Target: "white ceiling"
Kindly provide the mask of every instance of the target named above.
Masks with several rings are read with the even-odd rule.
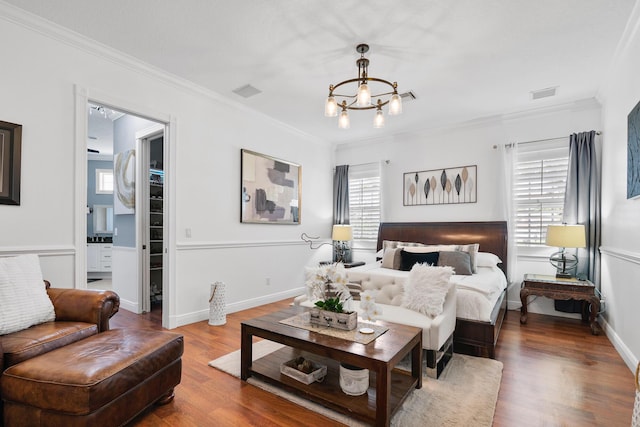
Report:
[[[238,0],[234,1],[171,0],[6,0],[12,4],[248,106],[304,132],[337,143],[443,126],[577,101],[596,96],[636,0],[389,0],[345,1]],[[399,92],[414,91],[418,100],[405,103],[402,116],[387,117],[385,129],[372,129],[373,111],[351,113],[351,129],[339,131],[336,118],[324,118],[323,107],[329,84],[357,76],[355,45],[369,43],[370,76],[398,82]],[[248,83],[263,92],[246,100],[231,91]],[[557,86],[557,96],[532,101],[530,91]]]

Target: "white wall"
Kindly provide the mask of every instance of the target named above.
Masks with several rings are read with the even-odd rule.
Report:
[[[23,124],[21,206],[0,206],[0,256],[21,253],[47,254],[42,263],[44,276],[60,287],[83,287],[74,278],[76,260],[76,223],[84,220],[76,216],[78,200],[76,180],[87,181],[81,169],[76,169],[75,90],[81,88],[93,99],[106,97],[123,110],[151,118],[169,117],[172,125],[169,156],[170,170],[169,216],[172,222],[169,237],[169,326],[176,327],[182,322],[208,319],[208,291],[213,280],[227,281],[227,303],[232,309],[275,300],[301,292],[304,265],[312,262],[320,253],[308,249],[300,239],[301,232],[327,237],[330,233],[332,184],[331,169],[332,149],[323,142],[299,133],[223,98],[143,66],[104,48],[97,48],[57,28],[42,24],[6,5],[0,5],[0,40],[9,40],[2,53],[9,59],[0,69],[0,81],[4,82],[0,107],[0,120]],[[245,148],[302,164],[302,226],[240,224],[240,148]],[[192,228],[192,238],[186,238],[185,228]]]
[[[640,311],[638,307],[640,300],[640,205],[640,199],[626,200],[627,158],[627,116],[640,100],[640,36],[637,31],[640,24],[640,9],[636,4],[615,60],[600,93],[603,106],[603,131],[602,228],[602,290],[607,303],[607,310],[603,316],[606,322],[607,332],[630,368],[634,370],[640,356],[640,335],[637,330],[640,323]]]
[[[571,133],[601,129],[600,106],[593,98],[562,106],[520,114],[512,114],[493,119],[469,124],[386,140],[370,141],[339,145],[336,150],[336,164],[355,164],[389,160],[389,164],[383,163],[383,176],[384,206],[383,221],[392,222],[427,221],[484,221],[505,220],[503,190],[501,183],[504,178],[500,149],[504,144],[567,136]],[[403,206],[403,173],[407,172],[454,167],[465,165],[478,165],[477,203],[454,205]],[[512,277],[513,281],[508,291],[509,309],[520,309],[519,289],[524,274],[529,273],[549,274],[555,272],[548,261],[548,256],[557,248],[543,248],[520,255]],[[529,310],[535,313],[542,313],[568,317],[578,317],[577,315],[555,312],[552,300],[540,296],[530,303]],[[355,252],[355,259],[373,260],[372,253]],[[410,114],[410,104],[407,104],[404,114]]]

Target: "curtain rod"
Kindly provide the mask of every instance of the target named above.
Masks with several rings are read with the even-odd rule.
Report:
[[[510,148],[508,147],[512,147],[515,145],[525,144],[550,141],[567,138],[571,137],[569,136],[562,136],[560,137],[550,138],[534,140],[519,142],[517,142],[505,144],[505,147]],[[601,131],[596,131],[596,135],[601,135]]]
[[[358,164],[348,164],[348,166],[363,166],[376,165],[381,163],[382,162],[386,163],[384,164],[389,164],[390,162],[390,160],[381,160],[379,161],[366,163]],[[335,166],[333,169],[335,170]],[[337,164],[336,166],[338,166]]]

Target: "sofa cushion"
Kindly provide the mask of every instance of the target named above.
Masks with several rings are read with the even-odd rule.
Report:
[[[77,322],[56,321],[36,325],[26,329],[2,336],[2,346],[5,369],[11,366],[26,360],[83,339],[98,333],[98,329],[96,324]]]
[[[38,256],[31,254],[5,258],[0,258],[0,309],[0,335],[11,333],[42,323],[55,320],[55,314],[53,305],[47,294],[44,284]]]

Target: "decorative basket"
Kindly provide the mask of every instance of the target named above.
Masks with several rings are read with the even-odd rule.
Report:
[[[281,373],[307,385],[317,381],[321,382],[327,374],[327,366],[315,362],[310,360],[313,371],[307,374],[301,371],[296,368],[296,358],[282,364],[281,363],[280,371]]]
[[[310,323],[324,326],[328,326],[339,329],[348,330],[354,330],[357,326],[357,320],[358,316],[357,312],[341,313],[337,313],[317,308],[312,308],[310,311]]]

